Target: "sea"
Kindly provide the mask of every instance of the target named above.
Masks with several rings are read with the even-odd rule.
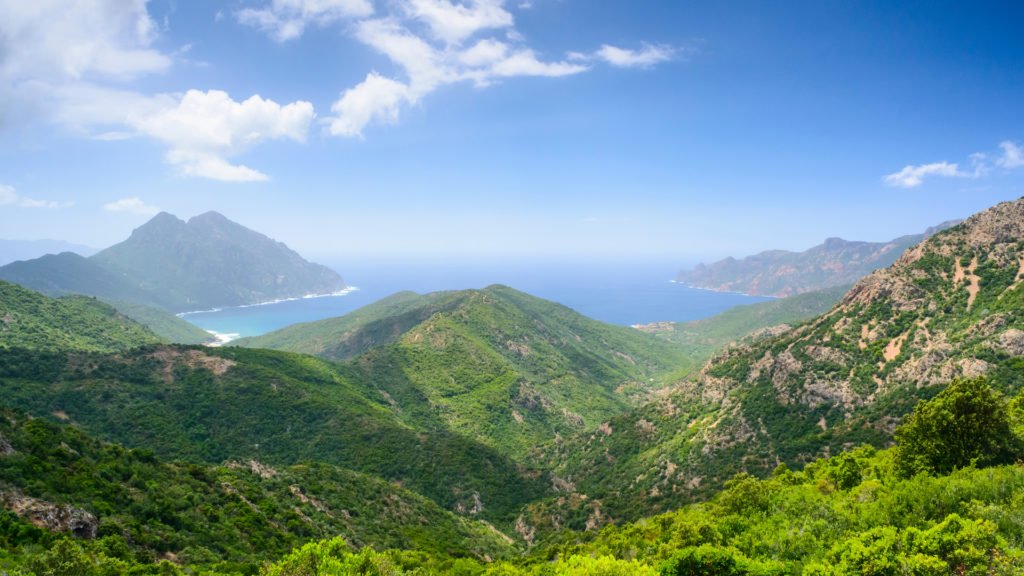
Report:
[[[426,292],[480,288],[495,284],[502,284],[567,306],[582,314],[604,322],[626,326],[664,321],[682,322],[709,317],[734,306],[766,301],[770,298],[703,290],[676,283],[672,279],[684,265],[665,262],[592,262],[570,261],[457,262],[445,261],[419,261],[327,262],[329,266],[339,272],[351,288],[338,295],[311,297],[254,305],[182,314],[184,319],[218,336],[222,341],[263,334],[289,325],[340,316],[400,291]]]

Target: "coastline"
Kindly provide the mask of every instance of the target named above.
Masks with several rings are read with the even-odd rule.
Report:
[[[261,302],[234,306],[228,306],[204,310],[186,311],[174,315],[181,318],[191,315],[220,312],[228,309],[247,308],[270,305],[299,300],[345,296],[360,289],[355,286],[348,286],[339,291],[330,293],[311,294],[295,297],[284,298]]]
[[[722,290],[697,286],[691,284],[686,282],[682,282],[672,279],[669,283],[677,284],[691,289],[705,291],[722,294],[729,294],[755,298],[761,298],[778,299],[781,297],[769,295],[753,294],[743,292],[726,290]]]

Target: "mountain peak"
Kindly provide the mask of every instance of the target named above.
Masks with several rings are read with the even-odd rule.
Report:
[[[195,216],[189,219],[188,224],[217,223],[235,223],[217,211],[208,211]]]

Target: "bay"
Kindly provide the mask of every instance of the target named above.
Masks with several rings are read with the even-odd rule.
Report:
[[[206,330],[234,338],[259,335],[293,324],[340,316],[399,291],[410,290],[420,293],[485,287],[494,284],[503,284],[539,297],[561,303],[591,318],[618,325],[644,324],[660,321],[687,321],[708,317],[734,306],[764,301],[768,298],[696,289],[670,281],[680,265],[666,262],[586,262],[553,260],[549,261],[475,262],[373,261],[328,262],[329,266],[339,271],[348,284],[357,288],[343,295],[299,299],[261,305],[229,308],[183,315],[186,320]]]

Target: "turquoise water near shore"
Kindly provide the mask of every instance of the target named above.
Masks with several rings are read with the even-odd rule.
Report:
[[[768,298],[696,289],[669,281],[678,268],[670,263],[605,263],[523,262],[503,263],[352,262],[328,264],[342,274],[346,282],[358,288],[344,295],[301,299],[256,306],[232,308],[184,315],[185,319],[206,330],[238,337],[258,335],[296,323],[313,321],[342,315],[399,291],[410,290],[421,293],[443,290],[482,288],[492,284],[504,284],[539,297],[559,302],[585,315],[608,323],[624,325],[642,324],[660,321],[687,321],[711,316],[734,306],[764,301]]]

